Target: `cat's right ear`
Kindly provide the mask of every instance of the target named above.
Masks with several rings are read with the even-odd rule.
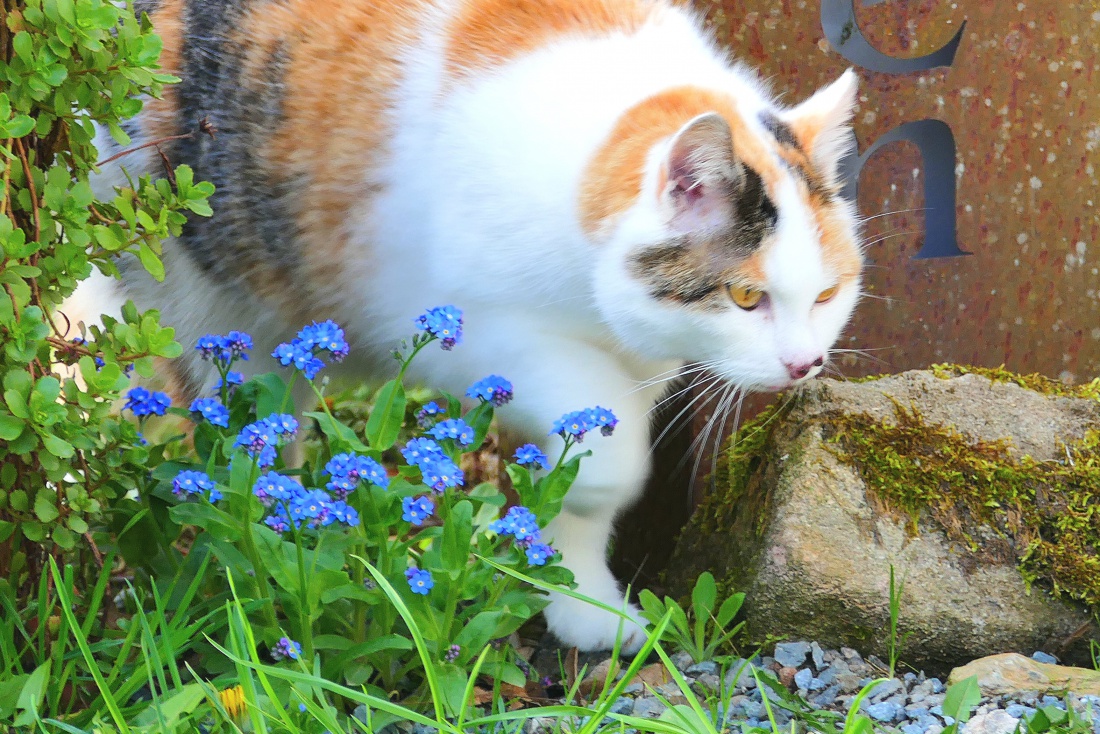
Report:
[[[659,189],[661,201],[671,210],[671,226],[681,232],[696,232],[722,228],[727,225],[732,213],[732,192],[743,178],[744,172],[734,153],[731,129],[726,120],[718,113],[705,113],[688,122],[672,139],[662,168]]]

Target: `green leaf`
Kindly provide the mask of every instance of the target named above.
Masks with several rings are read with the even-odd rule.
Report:
[[[723,628],[731,622],[741,608],[745,597],[745,593],[737,593],[729,596],[723,603],[716,617],[716,621],[719,626]]]
[[[35,495],[35,503],[34,508],[35,514],[39,520],[45,523],[52,523],[59,515],[59,511],[56,506],[56,495],[51,491],[45,488],[41,488]]]
[[[694,614],[698,617],[705,618],[710,617],[710,612],[714,607],[717,596],[717,587],[713,576],[709,571],[705,571],[698,577],[692,593],[692,605]]]
[[[52,530],[51,535],[51,539],[60,547],[66,550],[70,550],[75,547],[76,543],[77,537],[71,530],[63,526],[55,525]]]
[[[442,553],[443,564],[445,568],[463,568],[468,562],[471,550],[473,505],[467,500],[463,500],[454,505],[443,526]]]
[[[41,706],[44,700],[46,689],[50,676],[50,660],[48,659],[42,665],[38,666],[28,678],[21,690],[16,705],[17,709],[25,711],[37,711]]]
[[[0,414],[0,440],[8,441],[12,441],[19,437],[25,427],[25,422],[21,419],[11,415]]]
[[[383,451],[393,446],[402,426],[407,402],[403,386],[399,380],[391,380],[381,388],[367,422],[366,429],[367,442],[372,449]]]
[[[25,136],[33,130],[35,122],[33,118],[25,115],[19,115],[8,121],[4,126],[8,137],[19,138]]]
[[[944,715],[953,717],[956,721],[953,727],[957,727],[968,720],[972,711],[980,702],[982,697],[980,687],[976,676],[971,676],[948,687],[942,706]]]
[[[75,453],[74,447],[66,441],[53,434],[47,433],[41,433],[40,436],[43,444],[49,453],[59,458],[64,459],[71,458]]]
[[[332,442],[334,451],[348,451],[365,452],[370,449],[359,440],[352,429],[333,419],[329,414],[319,411],[303,412],[304,417],[309,417],[316,420],[320,429]]]
[[[144,267],[154,279],[160,282],[164,280],[165,275],[165,271],[163,263],[160,258],[150,247],[144,240],[139,244],[138,257]]]
[[[179,525],[192,525],[200,527],[214,534],[215,538],[227,540],[231,542],[238,540],[241,532],[238,522],[231,516],[205,501],[184,502],[169,509],[169,516],[173,522]]]

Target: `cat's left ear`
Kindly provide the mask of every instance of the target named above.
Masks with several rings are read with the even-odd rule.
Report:
[[[671,140],[661,174],[660,195],[672,213],[671,226],[682,232],[696,232],[719,228],[727,224],[732,216],[731,193],[740,185],[745,172],[734,153],[731,129],[727,121],[717,113],[706,113],[695,118],[682,127]]]
[[[839,79],[818,91],[807,100],[781,114],[780,119],[788,126],[802,148],[807,151],[816,168],[830,178],[836,178],[839,162],[851,147],[851,132],[850,125],[857,101],[858,76],[850,67]]]

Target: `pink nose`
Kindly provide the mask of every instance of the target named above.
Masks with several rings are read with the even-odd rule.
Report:
[[[813,368],[823,366],[823,357],[819,357],[812,362],[784,363],[792,380],[798,380],[807,376]]]

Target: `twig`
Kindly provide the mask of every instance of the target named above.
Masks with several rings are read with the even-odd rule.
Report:
[[[190,139],[194,137],[194,133],[187,133],[177,135],[164,137],[141,144],[121,151],[107,158],[96,163],[96,167],[100,167],[139,150],[150,147],[158,146],[162,143],[186,139]]]
[[[97,168],[139,150],[150,147],[159,147],[162,143],[194,138],[195,132],[181,134],[159,138],[124,150],[96,163]],[[210,122],[209,117],[204,117],[198,121],[197,132],[208,135],[213,139],[216,138],[217,128]]]
[[[28,188],[30,192],[33,218],[35,226],[34,241],[39,243],[41,239],[41,227],[39,215],[39,204],[34,182],[32,171],[27,157],[25,148],[22,144],[21,139],[14,139],[14,143],[16,147],[23,166]]]

